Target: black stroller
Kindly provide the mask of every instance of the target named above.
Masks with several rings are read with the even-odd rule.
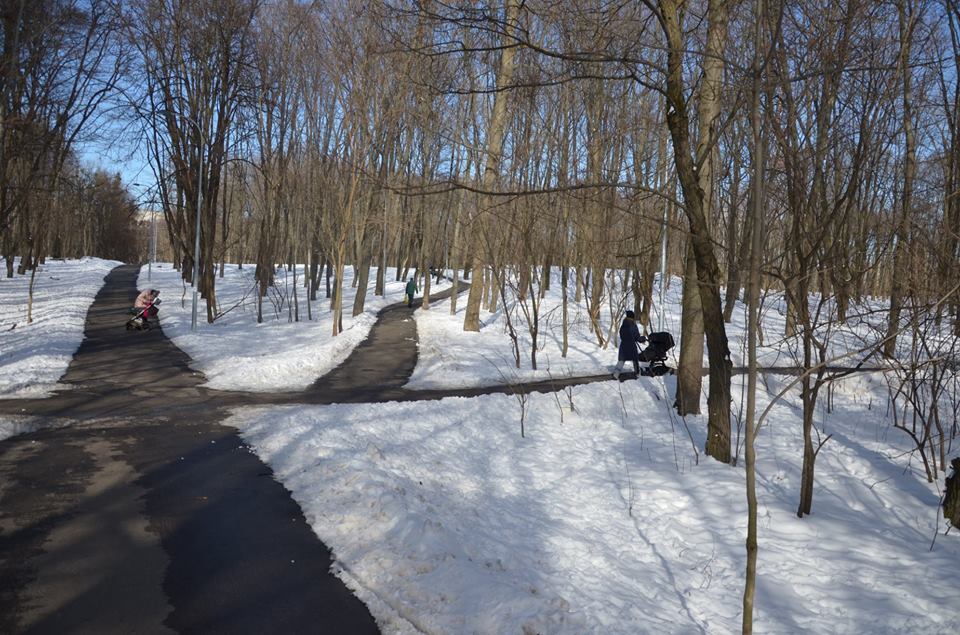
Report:
[[[646,337],[647,347],[640,351],[639,357],[640,361],[649,363],[648,367],[641,368],[640,376],[661,376],[669,373],[673,373],[673,369],[666,365],[666,360],[667,352],[675,346],[674,337],[668,332],[655,332],[650,334]]]
[[[150,318],[158,316],[158,306],[161,302],[158,296],[160,291],[150,290],[150,298],[146,300],[146,305],[142,307],[133,307],[128,310],[128,314],[132,316],[126,321],[126,330],[151,330]]]

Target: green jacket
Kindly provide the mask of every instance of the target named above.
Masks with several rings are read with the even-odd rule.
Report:
[[[411,296],[415,294],[418,290],[417,285],[415,279],[411,279],[406,283],[405,293]]]

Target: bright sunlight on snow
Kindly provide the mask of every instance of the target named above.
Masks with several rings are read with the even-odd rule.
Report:
[[[87,310],[100,288],[107,273],[120,263],[93,258],[63,261],[49,259],[38,268],[34,282],[32,322],[28,322],[28,291],[31,275],[17,275],[10,279],[0,277],[0,399],[45,396],[62,387],[57,384],[82,341]],[[118,316],[118,324],[122,325],[123,316]]]
[[[576,386],[550,394],[498,395],[400,403],[237,408],[229,420],[297,500],[316,533],[333,550],[336,572],[368,606],[386,633],[648,633],[731,632],[740,629],[746,514],[743,467],[723,465],[703,455],[705,416],[678,417],[672,407],[674,376]],[[939,482],[928,483],[907,433],[894,427],[887,381],[882,371],[855,375],[832,384],[817,418],[817,430],[829,437],[817,459],[813,515],[797,519],[802,439],[799,398],[789,376],[768,372],[761,376],[760,409],[782,390],[784,394],[769,411],[758,440],[760,550],[754,631],[766,633],[946,633],[959,631],[960,541],[941,519]],[[250,268],[229,267],[217,286],[222,317],[207,325],[202,300],[199,330],[190,333],[190,292],[168,264],[140,276],[139,286],[161,289],[160,324],[214,388],[271,392],[300,390],[343,361],[368,334],[382,307],[402,300],[402,284],[389,274],[386,299],[368,293],[364,312],[352,319],[352,271],[345,281],[344,333],[333,338],[327,300],[307,304],[299,289],[300,322],[291,321],[294,275],[278,269],[278,284],[264,301],[265,321],[257,324]],[[517,370],[503,307],[480,314],[486,327],[479,333],[462,332],[464,296],[454,316],[445,300],[416,311],[421,355],[409,388],[471,386],[608,373],[616,359],[615,347],[599,348],[583,304],[571,303],[568,358],[560,356],[560,300],[555,284],[542,301],[537,370],[532,370],[529,333],[517,332],[522,362]],[[36,275],[32,324],[26,324],[26,276],[0,282],[1,397],[49,394],[81,341],[84,315],[114,262],[87,260],[46,263]],[[763,363],[768,366],[796,366],[795,342],[774,336],[784,331],[781,298],[765,299]],[[855,317],[830,337],[832,355],[855,350],[881,327]],[[679,339],[679,281],[668,287],[662,325]],[[742,358],[744,316],[738,307],[728,331],[736,365]],[[33,419],[4,418],[0,438],[34,429]],[[734,421],[742,425],[743,374],[734,376]],[[607,335],[619,317],[609,311],[598,324]],[[735,453],[742,453],[742,438],[736,430]]]

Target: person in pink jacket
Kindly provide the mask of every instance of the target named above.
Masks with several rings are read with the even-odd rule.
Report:
[[[146,318],[155,317],[158,313],[158,308],[154,306],[157,302],[157,298],[159,294],[159,290],[153,289],[144,289],[137,297],[135,301],[134,308],[139,311],[145,309],[143,316]]]

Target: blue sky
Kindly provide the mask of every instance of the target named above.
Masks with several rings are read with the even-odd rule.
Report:
[[[75,149],[77,154],[84,166],[90,169],[101,169],[111,174],[119,173],[122,180],[134,197],[141,201],[145,194],[154,184],[154,177],[145,155],[134,141],[119,133],[112,134],[108,131],[106,135],[101,135],[94,139],[78,143]]]

